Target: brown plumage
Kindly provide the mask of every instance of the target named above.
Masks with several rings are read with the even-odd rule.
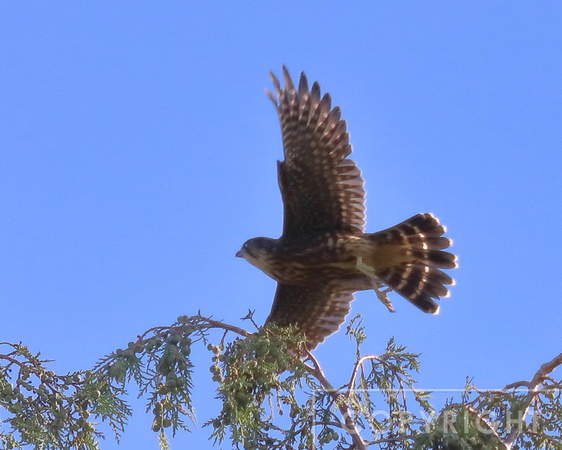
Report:
[[[281,326],[295,324],[306,334],[308,347],[312,349],[340,327],[349,312],[354,291],[374,289],[378,298],[393,312],[392,306],[386,295],[392,289],[426,313],[438,313],[439,307],[435,301],[450,294],[446,286],[455,281],[441,270],[457,268],[456,255],[443,251],[453,243],[443,235],[446,230],[432,214],[419,214],[391,228],[375,233],[364,233],[365,217],[365,197],[364,182],[355,163],[346,157],[352,152],[346,125],[339,107],[332,108],[329,93],[322,96],[317,81],[309,88],[305,73],[301,74],[299,86],[295,87],[287,70],[284,66],[284,88],[272,73],[275,95],[268,91],[280,118],[285,160],[278,162],[278,179],[284,206],[283,234],[279,239],[257,238],[248,240],[237,254],[279,282],[272,309],[266,323],[275,323]]]

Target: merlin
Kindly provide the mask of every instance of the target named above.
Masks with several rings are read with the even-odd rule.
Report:
[[[346,123],[338,106],[332,108],[330,94],[321,95],[320,86],[316,81],[310,89],[305,74],[301,73],[299,85],[295,86],[287,70],[284,66],[284,85],[270,72],[276,95],[266,90],[279,114],[284,151],[284,161],[278,161],[278,180],[284,207],[283,233],[279,239],[259,237],[248,240],[236,255],[245,259],[278,282],[272,309],[266,322],[284,326],[294,325],[305,334],[307,346],[310,351],[339,329],[349,312],[355,290],[373,290],[390,311],[395,311],[386,294],[393,290],[426,313],[436,314],[440,311],[436,300],[449,296],[448,285],[454,285],[454,280],[440,269],[457,268],[457,256],[444,250],[452,246],[452,240],[443,236],[447,229],[430,213],[418,214],[393,227],[374,233],[365,233],[365,197],[364,180],[355,162],[347,158],[352,152]]]

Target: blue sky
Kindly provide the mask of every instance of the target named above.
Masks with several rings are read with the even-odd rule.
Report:
[[[263,89],[270,88],[269,69],[279,74],[284,63],[296,78],[302,69],[329,92],[347,120],[356,159],[366,181],[368,229],[371,233],[399,222],[419,212],[434,212],[447,226],[460,262],[451,298],[443,300],[439,317],[426,316],[397,295],[393,297],[397,313],[390,314],[371,292],[358,293],[351,313],[362,313],[369,338],[363,350],[380,354],[391,336],[421,356],[420,388],[462,388],[468,374],[482,387],[501,387],[510,382],[530,378],[541,364],[562,350],[560,284],[561,278],[559,229],[562,218],[562,6],[554,2],[275,2],[199,2],[4,2],[0,3],[0,263],[1,341],[21,341],[55,361],[52,367],[61,372],[83,369],[152,326],[170,324],[179,316],[200,312],[236,324],[252,308],[261,322],[269,313],[276,282],[234,255],[245,240],[258,235],[278,237],[282,226],[282,206],[276,178],[276,160],[283,158],[278,118]],[[354,347],[341,331],[315,351],[335,386],[348,381]],[[109,438],[101,448],[158,448],[141,402],[135,402],[135,413],[119,447]],[[220,410],[208,379],[209,354],[196,352],[198,393],[195,404],[201,423]],[[175,448],[209,448],[207,428],[174,439]]]

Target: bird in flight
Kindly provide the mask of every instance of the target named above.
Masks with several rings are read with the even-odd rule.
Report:
[[[310,89],[305,74],[301,73],[298,88],[294,84],[287,70],[284,66],[284,85],[271,73],[276,94],[266,91],[275,105],[280,119],[285,160],[278,162],[278,180],[284,207],[283,234],[277,239],[259,237],[248,240],[236,255],[245,259],[278,282],[272,309],[266,322],[284,326],[294,325],[305,334],[307,346],[310,351],[339,329],[349,312],[354,292],[361,290],[373,290],[390,311],[394,311],[386,293],[394,291],[426,313],[437,314],[440,308],[435,300],[450,296],[446,285],[454,285],[454,280],[440,269],[457,268],[457,256],[444,250],[452,245],[452,240],[443,236],[447,229],[430,213],[418,214],[393,227],[374,233],[365,233],[365,194],[363,177],[355,162],[347,158],[352,152],[346,123],[338,106],[332,108],[330,94],[321,95],[319,84],[315,82]]]

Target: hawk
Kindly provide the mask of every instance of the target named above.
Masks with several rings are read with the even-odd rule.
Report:
[[[443,251],[452,245],[452,240],[443,236],[447,229],[430,213],[418,214],[395,226],[375,233],[365,233],[365,194],[363,177],[355,162],[347,158],[352,151],[345,121],[338,106],[332,108],[330,94],[321,95],[319,84],[315,82],[310,90],[305,74],[301,73],[299,85],[295,86],[287,70],[284,66],[284,85],[270,72],[276,95],[266,90],[279,114],[284,151],[284,161],[278,161],[278,180],[284,207],[283,234],[277,239],[259,237],[248,240],[236,255],[245,259],[278,282],[272,309],[266,322],[281,326],[296,325],[306,336],[307,347],[311,350],[339,329],[349,312],[354,292],[361,290],[374,290],[378,298],[393,312],[393,308],[387,297],[388,291],[395,291],[426,313],[437,314],[440,308],[435,300],[450,296],[446,285],[454,285],[454,280],[440,269],[457,268],[457,257],[451,253]]]

